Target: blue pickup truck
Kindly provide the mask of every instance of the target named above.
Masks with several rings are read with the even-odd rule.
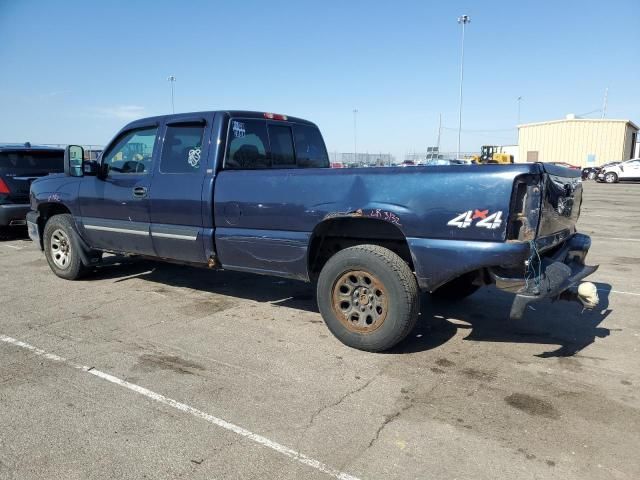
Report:
[[[330,331],[345,344],[362,350],[381,351],[393,347],[411,331],[417,319],[422,291],[453,300],[468,296],[482,286],[491,284],[516,294],[510,317],[520,318],[526,305],[543,298],[560,298],[575,290],[574,298],[591,307],[595,297],[577,294],[578,283],[597,268],[584,265],[591,238],[576,232],[582,193],[580,172],[543,164],[350,169],[332,169],[319,128],[309,121],[278,114],[242,111],[220,111],[169,115],[137,120],[124,127],[106,147],[99,162],[86,161],[80,146],[67,146],[64,173],[33,181],[31,188],[31,210],[27,216],[30,237],[40,245],[53,272],[64,279],[77,279],[101,260],[102,252],[125,253],[185,264],[293,278],[316,283],[318,307]]]

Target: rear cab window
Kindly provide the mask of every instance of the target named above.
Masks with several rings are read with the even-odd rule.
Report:
[[[277,122],[258,119],[250,119],[232,118],[229,123],[227,146],[225,158],[224,169],[255,169],[278,168],[328,168],[330,164],[327,152],[321,134],[316,126],[285,122]]]

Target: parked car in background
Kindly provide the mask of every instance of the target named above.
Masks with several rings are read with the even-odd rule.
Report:
[[[616,183],[620,181],[640,181],[640,158],[636,159],[633,159],[603,167],[596,177],[598,181],[608,183]]]
[[[412,160],[405,160],[399,165],[402,167],[412,166],[416,166],[416,163]]]
[[[595,167],[586,167],[582,169],[582,179],[587,180],[595,180],[598,174],[603,168],[621,163],[619,162],[611,162]]]
[[[41,146],[32,146],[29,142],[22,144],[0,144],[0,238],[5,238],[14,234],[13,229],[26,226],[26,215],[29,210],[29,191],[31,182],[35,179],[53,173],[63,173],[64,149]]]

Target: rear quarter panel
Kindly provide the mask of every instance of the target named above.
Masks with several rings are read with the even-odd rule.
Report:
[[[214,194],[216,244],[223,266],[307,279],[307,250],[313,230],[324,221],[341,216],[374,218],[394,224],[406,237],[497,242],[504,242],[514,177],[537,170],[533,165],[455,166],[391,168],[266,170],[222,171],[218,173]],[[502,223],[496,228],[477,227],[483,217],[502,211]],[[464,227],[447,225],[451,220],[467,212],[475,214],[478,209],[480,216]]]

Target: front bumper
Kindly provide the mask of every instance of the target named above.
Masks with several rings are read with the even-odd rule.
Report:
[[[511,308],[510,318],[516,320],[522,318],[527,305],[547,298],[556,299],[565,291],[575,286],[583,279],[597,270],[598,266],[589,266],[584,263],[586,256],[591,245],[591,240],[589,236],[582,234],[573,234],[556,252],[549,256],[542,256],[540,260],[531,270],[538,274],[526,279],[508,279],[493,275],[497,287],[509,291],[515,291],[516,295]]]
[[[26,215],[30,210],[29,204],[2,204],[0,207],[0,226],[21,226],[25,225],[25,219]]]

